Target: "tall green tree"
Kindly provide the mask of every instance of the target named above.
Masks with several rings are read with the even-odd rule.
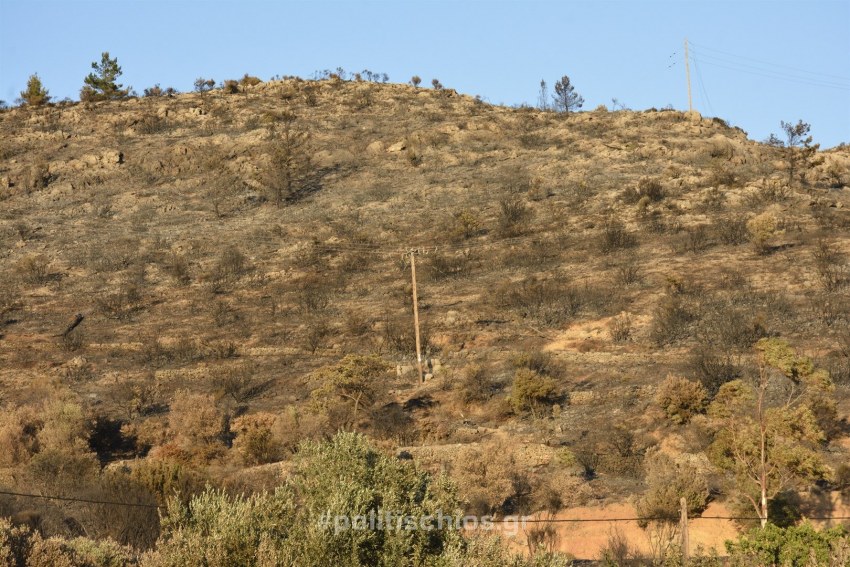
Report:
[[[109,52],[102,52],[100,63],[92,62],[91,66],[94,72],[90,73],[84,80],[84,85],[80,92],[80,100],[87,101],[118,99],[126,97],[129,91],[116,81],[122,74],[122,70],[118,63],[117,58],[110,58]]]
[[[26,90],[20,93],[20,97],[24,104],[31,106],[40,106],[48,102],[51,98],[47,89],[46,90],[37,74],[34,74],[29,77]]]
[[[738,380],[726,383],[720,389],[708,412],[720,425],[708,455],[717,466],[734,474],[737,489],[752,505],[763,528],[769,521],[769,502],[783,491],[827,477],[829,472],[818,447],[825,437],[812,408],[827,403],[833,387],[827,371],[816,369],[809,358],[799,355],[783,339],[769,338],[760,340],[756,345],[759,370],[757,381],[753,384]]]

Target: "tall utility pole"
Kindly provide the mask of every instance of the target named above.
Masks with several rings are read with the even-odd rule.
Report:
[[[689,66],[688,41],[685,37],[684,43],[685,65],[687,82],[689,111],[693,110],[692,104],[691,85]]]
[[[414,314],[415,336],[416,350],[418,371],[420,383],[424,383],[424,377],[422,363],[418,308],[418,304],[417,285],[415,263],[415,250],[411,250],[410,255],[412,282],[413,310]]]

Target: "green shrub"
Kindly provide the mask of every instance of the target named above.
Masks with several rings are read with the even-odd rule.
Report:
[[[659,385],[656,397],[656,403],[662,408],[669,419],[675,424],[685,424],[695,415],[705,410],[707,393],[704,387],[698,382],[693,382],[686,379],[670,375]]]
[[[511,401],[514,411],[518,414],[530,413],[535,417],[541,416],[546,405],[554,403],[558,397],[557,386],[553,379],[540,375],[529,368],[519,368],[515,374],[511,395]]]
[[[761,565],[773,565],[785,567],[806,567],[812,565],[828,567],[840,567],[850,557],[848,536],[845,528],[841,526],[817,531],[810,523],[783,528],[768,523],[763,529],[756,528],[743,535],[736,541],[726,541],[726,549],[734,566]],[[843,558],[838,555],[843,552]]]
[[[419,519],[439,512],[454,514],[458,504],[443,479],[434,481],[411,464],[377,451],[361,435],[342,433],[327,442],[302,444],[298,452],[293,471],[284,484],[271,493],[264,492],[250,496],[232,496],[210,489],[184,503],[172,498],[162,524],[163,532],[156,550],[145,563],[145,567],[164,567],[188,565],[206,565],[210,567],[291,565],[355,567],[361,565],[389,566],[434,564],[444,553],[458,554],[463,550],[459,532],[446,525],[429,530],[394,530],[346,529],[340,518],[351,519],[360,514],[367,519],[370,511],[378,517],[387,512]]]

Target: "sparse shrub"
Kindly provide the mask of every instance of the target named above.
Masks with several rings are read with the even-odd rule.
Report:
[[[194,90],[199,93],[203,94],[213,89],[216,83],[214,79],[207,79],[202,77],[198,77],[194,82]]]
[[[216,405],[214,396],[206,394],[194,394],[185,390],[175,392],[173,400],[170,405],[169,422],[169,427],[177,439],[178,446],[191,455],[197,455],[203,458],[211,456],[223,450],[223,438],[227,425],[227,418]]]
[[[309,134],[306,129],[298,123],[296,114],[285,112],[278,116],[272,117],[272,121],[269,125],[269,164],[262,173],[261,180],[271,193],[275,205],[279,207],[283,202],[295,200],[310,190],[312,173],[311,152],[309,145]]]
[[[604,254],[608,254],[614,251],[631,247],[636,244],[635,236],[628,232],[622,222],[615,218],[609,218],[606,222],[599,240],[599,249]]]
[[[42,255],[29,255],[20,259],[16,264],[15,268],[21,279],[28,283],[37,284],[42,284],[48,281],[50,273],[50,263],[49,259]]]
[[[633,259],[629,258],[624,260],[617,266],[615,279],[617,283],[627,286],[633,285],[641,282],[642,278],[640,265]]]
[[[553,104],[554,109],[567,114],[578,110],[583,106],[584,100],[575,90],[568,76],[566,74],[554,84]]]
[[[635,191],[637,200],[643,199],[645,197],[651,202],[656,202],[662,200],[664,197],[664,191],[659,181],[651,178],[641,178]]]
[[[777,219],[773,214],[765,212],[750,219],[747,223],[747,227],[750,237],[750,241],[759,254],[765,254],[770,250],[769,241],[777,231]]]
[[[100,311],[108,318],[120,320],[129,320],[141,307],[142,295],[140,289],[135,284],[128,282],[121,282],[114,291],[104,290],[95,297],[95,301]]]
[[[827,292],[833,292],[838,290],[844,285],[846,276],[846,266],[842,256],[836,247],[823,240],[819,240],[812,254],[818,278],[823,289]]]
[[[282,443],[277,439],[274,431],[277,419],[275,415],[267,413],[256,413],[235,418],[231,424],[231,431],[236,434],[232,447],[241,454],[244,463],[249,466],[273,462],[281,459],[283,448]]]
[[[222,91],[226,94],[239,94],[239,81],[232,79],[228,79],[223,82],[221,86]]]
[[[251,365],[238,365],[222,367],[213,373],[212,384],[216,395],[219,399],[228,398],[239,404],[243,404],[259,397],[271,387],[271,381],[264,379],[257,373],[257,369]]]
[[[50,101],[51,98],[47,89],[44,88],[40,79],[37,74],[34,74],[29,77],[26,90],[20,93],[20,97],[24,104],[28,106],[35,107],[43,105]]]
[[[723,244],[736,246],[747,242],[749,238],[749,232],[747,226],[747,220],[742,216],[731,216],[727,217],[718,217],[713,223],[713,230]]]
[[[705,251],[711,244],[708,231],[705,225],[699,225],[685,229],[684,234],[679,236],[679,246],[685,251],[695,254]]]
[[[512,362],[515,367],[529,369],[540,375],[547,376],[556,377],[560,375],[562,370],[555,360],[551,353],[546,351],[534,350],[536,351],[524,351],[513,358]]]
[[[670,375],[659,385],[655,400],[673,423],[680,425],[688,423],[692,417],[705,409],[707,393],[701,383]]]
[[[178,93],[174,88],[168,87],[164,89],[157,83],[153,87],[145,88],[143,92],[143,97],[161,97],[166,96],[171,97]]]
[[[498,230],[501,235],[505,237],[514,237],[522,234],[528,230],[528,224],[532,215],[532,211],[524,201],[518,197],[510,197],[500,201],[500,211],[498,223]]]
[[[482,232],[482,224],[480,218],[474,213],[468,210],[463,210],[453,214],[453,225],[450,231],[452,238],[456,240],[468,239],[478,235]]]
[[[647,531],[654,560],[658,562],[663,561],[674,553],[678,531],[680,504],[680,498],[686,498],[689,515],[701,512],[707,504],[709,496],[709,489],[705,477],[692,465],[686,462],[677,462],[665,454],[656,451],[647,455],[646,464],[647,473],[646,478],[647,490],[635,501],[635,507],[639,520],[639,525]]]
[[[687,364],[687,374],[697,379],[704,387],[709,399],[713,398],[723,384],[733,381],[741,376],[741,369],[734,364],[729,355],[724,355],[704,347],[698,347],[691,355]]]
[[[252,76],[247,73],[240,79],[239,84],[242,86],[243,92],[247,93],[248,88],[255,86],[264,82],[256,76]]]
[[[473,262],[473,257],[471,251],[460,251],[453,253],[435,253],[429,257],[429,273],[434,280],[439,280],[469,276],[471,271]]]
[[[556,383],[550,378],[543,376],[528,368],[519,368],[515,374],[511,394],[511,400],[514,411],[519,414],[531,413],[533,417],[539,417],[543,415],[545,406],[550,405],[556,401],[558,396]]]
[[[413,75],[410,81],[411,85],[418,88],[421,83],[421,78],[417,75]]]
[[[440,81],[438,79],[434,78],[431,83],[434,90],[439,91],[443,89],[444,88]]]
[[[477,364],[472,364],[464,368],[457,383],[460,393],[460,399],[465,403],[478,403],[487,401],[501,390],[501,384],[492,377],[492,373],[486,368]]]
[[[623,313],[612,318],[608,323],[609,333],[613,342],[618,343],[628,342],[631,338],[632,332],[632,322],[628,313]]]
[[[696,316],[680,296],[668,294],[661,301],[654,311],[650,331],[651,338],[659,346],[680,341],[688,337],[690,333],[690,328]]]
[[[188,285],[191,281],[190,265],[188,260],[185,256],[174,252],[169,255],[162,266],[163,270],[177,283],[181,285]]]

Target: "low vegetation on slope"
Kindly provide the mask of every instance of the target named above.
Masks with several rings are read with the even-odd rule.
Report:
[[[24,106],[0,112],[0,360],[0,487],[8,491],[146,504],[124,508],[0,495],[0,515],[33,519],[45,537],[109,539],[142,550],[178,544],[192,526],[191,502],[253,515],[257,506],[291,506],[275,496],[296,478],[300,445],[330,439],[340,430],[363,432],[384,453],[413,458],[423,471],[446,472],[458,507],[472,514],[550,514],[593,502],[635,502],[635,510],[679,510],[658,488],[677,481],[657,473],[659,459],[697,479],[693,514],[717,499],[739,514],[789,525],[850,485],[848,427],[850,375],[849,153],[846,147],[810,152],[804,124],[783,124],[787,140],[756,143],[722,121],[670,110],[563,112],[493,106],[454,91],[333,78],[317,81],[287,79],[177,95]],[[419,384],[412,317],[411,258],[415,259],[426,381]],[[751,468],[761,430],[767,431],[770,463],[783,473],[753,485]],[[540,532],[520,544],[555,549],[558,541]],[[161,523],[157,510],[177,493]],[[245,528],[262,539],[263,523]]]

